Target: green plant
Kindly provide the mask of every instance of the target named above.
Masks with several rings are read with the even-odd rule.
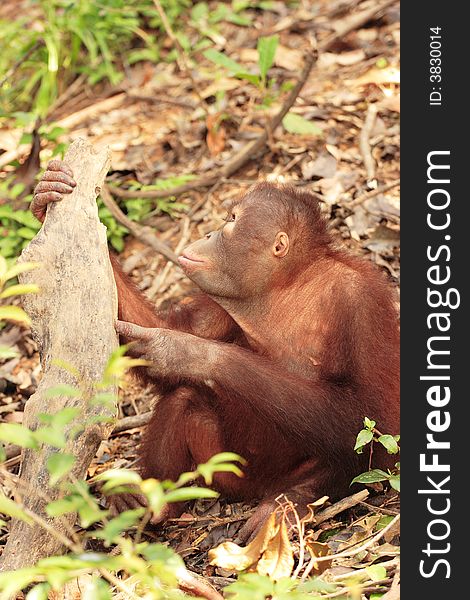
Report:
[[[225,54],[213,48],[206,49],[203,53],[206,59],[227,70],[235,77],[249,82],[255,85],[261,95],[259,108],[264,109],[269,108],[278,98],[281,93],[286,92],[293,86],[290,82],[284,82],[278,91],[275,92],[276,80],[268,77],[269,71],[273,65],[279,41],[278,35],[259,38],[257,46],[258,58],[257,73],[250,72],[243,66]],[[295,113],[288,113],[282,121],[285,129],[290,133],[314,136],[321,135],[322,131],[316,124]]]
[[[58,141],[58,138],[66,133],[66,130],[52,122],[53,123],[45,123],[39,126],[37,131],[41,139],[41,140],[50,142],[53,148],[50,158],[60,155],[62,159],[67,148],[67,144]],[[31,144],[33,141],[33,134],[26,129],[32,129],[36,121],[36,117],[33,113],[17,111],[11,114],[13,120],[12,125],[16,128],[21,128],[25,130],[19,141],[19,144]]]
[[[354,450],[361,455],[365,447],[369,446],[369,470],[359,475],[352,480],[351,484],[356,483],[368,484],[388,481],[394,490],[400,491],[400,462],[395,463],[395,470],[386,472],[380,469],[371,469],[374,444],[379,444],[383,446],[389,454],[398,454],[400,450],[398,443],[400,436],[398,435],[382,434],[376,427],[375,421],[365,417],[364,422],[364,428],[358,433]]]
[[[9,203],[0,205],[0,252],[6,258],[13,258],[19,255],[23,249],[38,232],[41,225],[29,210],[14,209],[13,204],[24,190],[24,185],[20,183],[14,184],[13,177],[0,180],[0,195],[8,199]],[[151,200],[143,198],[128,199],[122,201],[122,207],[131,221],[140,222],[156,214],[165,213],[172,217],[177,213],[187,209],[186,205],[177,201],[174,197]],[[128,229],[116,221],[101,199],[98,199],[98,209],[100,219],[107,228],[107,236],[110,243],[117,252],[121,252],[124,248],[124,240],[128,233]],[[194,175],[184,175],[157,180],[152,185],[142,186],[137,182],[130,182],[129,190],[165,190],[187,182],[193,179]],[[21,201],[25,203],[31,200],[32,196],[28,195]],[[60,145],[60,153],[64,153],[65,147]],[[57,133],[58,128],[52,128],[53,132]]]
[[[315,600],[320,598],[320,593],[334,594],[338,589],[336,585],[324,581],[318,577],[311,578],[304,582],[297,579],[287,578],[283,578],[276,582],[272,581],[269,577],[253,573],[247,573],[240,576],[236,582],[228,585],[225,589],[227,597],[231,600]]]
[[[216,472],[228,472],[241,475],[240,469],[234,462],[244,462],[238,455],[226,452],[215,456],[191,472],[183,473],[176,482],[141,478],[136,472],[126,469],[107,470],[86,482],[77,480],[70,474],[76,458],[64,451],[67,441],[78,435],[86,426],[99,420],[110,420],[107,416],[94,417],[87,423],[79,405],[68,406],[53,414],[39,414],[39,425],[34,431],[20,424],[0,423],[0,440],[33,450],[47,444],[51,450],[46,466],[49,473],[49,485],[60,490],[59,498],[48,503],[46,509],[48,515],[57,519],[68,513],[77,513],[83,531],[80,537],[68,527],[65,534],[57,534],[68,549],[67,555],[45,558],[32,567],[0,574],[0,588],[2,599],[14,596],[27,587],[36,584],[29,593],[28,598],[46,598],[49,590],[60,590],[68,581],[90,574],[87,585],[89,598],[111,598],[111,586],[123,592],[129,591],[128,583],[117,577],[116,573],[121,572],[133,578],[133,597],[160,598],[179,598],[178,578],[185,569],[182,559],[172,550],[161,544],[142,541],[141,534],[152,513],[159,513],[168,503],[203,498],[215,498],[218,494],[210,489],[188,485],[201,477],[209,486]],[[68,364],[57,363],[75,377],[75,385],[60,385],[47,391],[48,398],[59,395],[106,407],[117,399],[105,391],[111,382],[120,379],[128,368],[142,365],[145,361],[124,356],[126,349],[124,345],[111,355],[102,378],[91,391]],[[124,512],[112,519],[108,510],[101,508],[92,491],[92,486],[101,484],[101,491],[106,495],[128,490],[129,486],[146,497],[148,507]],[[11,517],[44,526],[43,518],[0,492],[0,512]],[[99,540],[107,548],[114,546],[113,553],[88,551],[85,546],[90,539]],[[11,479],[7,470],[0,467],[0,475],[7,480]],[[134,539],[125,535],[128,529],[136,529]],[[54,535],[55,530],[47,524],[49,534]]]
[[[13,264],[0,255],[0,300],[2,300],[19,295],[37,292],[39,288],[35,285],[31,284],[25,284],[23,285],[14,283],[18,274],[38,267],[37,263],[31,263]],[[20,307],[12,305],[2,304],[0,307],[0,331],[3,326],[3,321],[11,321],[29,326],[30,321],[28,316]],[[17,355],[12,350],[5,346],[0,346],[0,360],[14,357]]]
[[[143,60],[158,61],[160,56],[158,42],[148,29],[163,28],[152,0],[82,0],[32,0],[29,15],[10,21],[0,21],[0,43],[4,50],[0,57],[0,87],[2,98],[0,116],[6,116],[20,107],[43,117],[57,97],[81,72],[91,86],[105,78],[115,85],[123,76],[121,66]],[[162,4],[171,23],[175,23],[181,13],[190,3],[186,0],[163,0]]]
[[[258,53],[258,73],[249,73],[244,66],[238,63],[223,53],[211,48],[204,51],[204,56],[217,65],[226,69],[237,78],[246,80],[255,85],[259,88],[265,90],[269,83],[267,76],[270,69],[274,61],[275,54],[279,40],[278,35],[259,38],[257,47]]]

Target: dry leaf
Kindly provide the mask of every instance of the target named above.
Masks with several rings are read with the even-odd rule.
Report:
[[[319,508],[323,507],[326,502],[328,501],[329,497],[327,496],[323,496],[314,502],[307,505],[308,513],[301,519],[301,523],[308,524],[306,523],[311,523],[315,521],[315,514]]]
[[[225,140],[226,139],[225,130],[221,123],[221,113],[217,113],[212,115],[208,115],[206,121],[207,131],[206,142],[212,156],[216,156],[225,149]]]
[[[376,68],[374,67],[353,82],[354,84],[359,86],[371,83],[378,85],[389,84],[400,84],[400,70],[395,67],[389,67],[382,69]]]
[[[400,98],[400,94],[395,94],[391,93],[393,94],[387,96],[382,100],[378,104],[379,109],[386,109],[395,112],[400,113],[401,103]]]
[[[365,51],[361,49],[358,49],[347,52],[344,52],[340,54],[336,55],[336,63],[342,66],[347,66],[352,65],[365,60],[366,56]]]
[[[287,46],[279,45],[276,50],[274,62],[275,65],[284,69],[294,71],[301,71],[304,63],[304,55],[302,51],[288,48]]]
[[[328,544],[315,541],[309,539],[310,537],[308,533],[305,539],[305,544],[313,560],[316,558],[327,556],[330,552]],[[315,562],[313,567],[312,574],[319,575],[332,566],[332,560],[324,560],[326,561]]]
[[[330,154],[325,152],[317,156],[315,160],[302,163],[301,167],[302,175],[305,180],[309,180],[314,177],[323,178],[330,178],[335,175],[337,168],[337,160]]]
[[[284,519],[282,519],[280,526],[276,535],[270,541],[263,555],[259,561],[256,568],[257,572],[261,575],[267,575],[271,578],[276,581],[283,577],[290,577],[294,566],[294,559],[293,550],[288,535],[287,527]]]
[[[324,178],[318,181],[317,184],[323,195],[323,198],[325,202],[331,205],[336,203],[338,199],[344,191],[344,187],[339,177],[332,177],[330,178]]]
[[[230,91],[239,88],[241,84],[240,80],[233,78],[222,78],[218,79],[212,83],[202,91],[201,95],[204,99],[214,95],[220,91]]]
[[[238,56],[240,62],[244,64],[247,63],[257,63],[258,61],[258,53],[257,49],[253,48],[242,48],[239,53]]]
[[[276,513],[273,513],[258,533],[252,542],[245,547],[242,547],[232,542],[226,542],[209,551],[209,556],[210,564],[226,569],[239,571],[244,570],[258,562],[258,561],[268,546],[271,539],[276,536],[279,528],[277,521]]]

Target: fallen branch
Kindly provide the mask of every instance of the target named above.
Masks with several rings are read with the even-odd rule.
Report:
[[[140,414],[122,418],[115,425],[111,433],[113,435],[136,428],[141,427],[147,424],[150,420],[153,411],[147,411],[147,412]]]
[[[347,510],[363,502],[367,498],[369,494],[368,490],[365,489],[341,500],[321,511],[315,514],[314,521],[315,526],[326,521]]]
[[[37,415],[41,413],[55,414],[66,407],[74,406],[80,409],[79,418],[68,426],[73,428],[78,421],[84,425],[83,431],[67,440],[66,445],[60,452],[73,455],[76,459],[70,476],[82,480],[101,441],[107,438],[112,428],[109,423],[94,422],[98,416],[110,416],[109,409],[90,405],[86,397],[93,392],[93,383],[101,381],[109,354],[118,345],[113,323],[117,315],[117,297],[108,252],[105,228],[99,221],[95,199],[109,167],[109,154],[107,150],[97,153],[86,140],[76,140],[69,148],[65,160],[74,170],[77,186],[66,203],[50,204],[42,229],[23,252],[20,261],[33,261],[42,264],[39,268],[21,275],[21,283],[37,283],[42,291],[24,297],[24,305],[32,320],[33,336],[38,342],[43,370],[43,377],[36,392],[27,402],[22,423],[33,431],[40,426]],[[23,456],[17,493],[28,514],[33,513],[38,516],[31,525],[12,518],[10,535],[0,561],[1,570],[13,570],[34,564],[41,558],[62,552],[65,533],[74,523],[75,515],[71,514],[53,520],[45,512],[47,501],[57,499],[60,492],[57,487],[50,487],[47,459],[59,451],[45,443],[37,450],[25,449]],[[61,395],[50,397],[45,394],[48,390],[62,384],[77,386],[76,376],[56,363],[57,359],[69,364],[80,374],[81,388],[88,390],[80,398]],[[107,392],[116,393],[114,386],[109,386]],[[51,535],[51,527],[57,534]]]

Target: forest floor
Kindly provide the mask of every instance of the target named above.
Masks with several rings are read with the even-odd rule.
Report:
[[[223,202],[242,193],[253,183],[267,178],[303,186],[317,196],[337,238],[354,252],[382,268],[392,284],[399,289],[399,45],[400,35],[398,6],[394,3],[380,15],[348,33],[318,58],[291,111],[316,127],[294,134],[281,125],[270,134],[263,150],[250,157],[235,174],[169,199],[144,200],[152,206],[140,223],[148,226],[175,252],[219,226],[225,214]],[[67,140],[86,135],[94,145],[108,144],[112,151],[112,166],[108,178],[109,189],[129,189],[131,181],[150,186],[157,178],[172,178],[173,186],[207,174],[227,163],[235,152],[264,132],[269,119],[279,110],[281,100],[247,81],[243,81],[203,59],[191,73],[195,83],[175,63],[137,64],[119,85],[88,89],[85,85],[64,96],[54,113],[54,120],[67,126]],[[250,70],[257,61],[256,42],[260,35],[279,34],[279,45],[270,75],[280,85],[294,80],[303,68],[312,32],[320,43],[360,10],[344,12],[347,3],[337,0],[324,0],[313,3],[304,2],[294,6],[274,1],[272,10],[256,11],[252,28],[226,23],[219,25],[225,53]],[[374,483],[367,498],[350,501],[351,506],[314,527],[310,540],[326,543],[333,554],[363,544],[363,551],[326,564],[331,580],[340,581],[348,572],[382,562],[386,569],[386,578],[369,582],[367,594],[388,592],[387,600],[397,598],[399,577],[397,528],[392,528],[376,541],[377,533],[399,513],[398,493]],[[233,580],[235,573],[208,564],[207,550],[232,537],[249,516],[253,506],[221,500],[193,502],[182,518],[167,523],[153,535],[177,549],[190,569],[201,574],[220,587]],[[120,255],[123,268],[158,307],[183,297],[194,289],[179,268],[154,251],[137,232],[126,237]],[[16,349],[20,356],[0,364],[0,418],[6,422],[21,422],[24,403],[35,390],[41,370],[35,344],[27,330],[11,325],[0,331],[0,342]],[[141,424],[116,432],[104,443],[89,470],[89,477],[111,467],[133,466],[145,416],[154,400],[150,391],[130,380],[120,395],[119,420],[143,414]],[[3,150],[11,151],[18,147],[14,132],[0,132]],[[12,455],[6,466],[16,470],[20,457]],[[133,202],[120,200],[120,207],[129,214]],[[47,163],[48,145],[42,149],[41,162]],[[315,18],[306,8],[315,3]],[[375,3],[362,2],[360,11]],[[353,485],[351,495],[360,489]]]

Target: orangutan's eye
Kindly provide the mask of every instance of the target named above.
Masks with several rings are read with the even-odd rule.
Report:
[[[227,223],[233,222],[236,220],[236,216],[235,213],[231,212],[233,213],[228,213],[224,220]]]

